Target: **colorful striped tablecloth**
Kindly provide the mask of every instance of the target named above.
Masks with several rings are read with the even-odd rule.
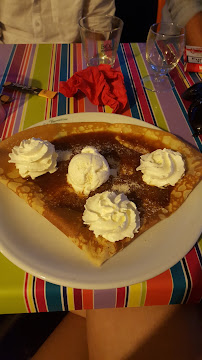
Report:
[[[196,244],[190,252],[173,267],[156,277],[144,282],[116,289],[96,290],[75,289],[57,285],[39,279],[21,270],[0,254],[0,313],[14,313],[60,311],[80,309],[127,307],[168,304],[195,303],[201,302],[202,296],[202,238]],[[182,100],[181,95],[186,88],[201,80],[202,75],[195,73],[184,73],[182,62],[170,73],[177,86],[170,92],[158,94],[144,90],[141,84],[141,78],[147,75],[149,69],[145,59],[145,44],[132,44],[120,44],[115,64],[115,69],[121,70],[124,76],[128,99],[128,106],[122,115],[137,118],[171,132],[181,137],[200,150],[202,149],[201,138],[194,138],[187,116],[188,102]],[[7,94],[2,88],[3,83],[7,81],[17,82],[23,84],[58,91],[59,82],[66,80],[76,72],[86,67],[82,52],[81,44],[44,44],[42,45],[0,45],[0,90],[3,94]],[[52,100],[17,92],[12,94],[13,100],[10,104],[4,105],[7,112],[6,120],[0,124],[0,134],[3,139],[45,119],[68,113],[83,112],[111,112],[110,107],[95,106],[85,97],[76,96],[67,100],[61,93]]]

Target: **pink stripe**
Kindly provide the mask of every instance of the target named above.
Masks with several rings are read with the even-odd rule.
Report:
[[[94,309],[105,308],[114,308],[116,304],[116,290],[114,287],[113,289],[101,290],[94,290]]]
[[[78,43],[76,48],[77,52],[77,68],[78,70],[76,71],[81,71],[83,69],[82,64],[82,53],[81,55],[82,49],[82,45]]]
[[[124,44],[124,47],[128,61],[133,80],[136,85],[136,89],[138,97],[139,102],[143,116],[143,119],[146,119],[146,123],[147,122],[151,124],[155,124],[154,123],[152,116],[143,88],[135,62],[133,58],[132,52],[130,47],[129,44]]]
[[[13,48],[13,45],[5,44],[7,45],[1,44],[1,48],[0,65],[0,70],[1,68],[0,77],[0,82],[2,79],[2,77],[6,68],[10,56]]]
[[[192,78],[188,72],[184,72],[184,66],[182,62],[180,61],[178,64],[178,66],[181,70],[183,73],[183,74],[188,82],[189,82],[190,86],[194,84],[194,82]]]
[[[31,50],[32,45],[26,45],[26,46],[24,54],[22,61],[22,67],[20,68],[19,75],[17,80],[19,83],[23,83],[24,84],[25,75],[26,73],[27,65],[29,61]]]
[[[75,310],[81,310],[82,308],[82,290],[80,289],[75,289],[73,290],[74,294],[74,300]]]
[[[24,52],[26,45],[18,45],[16,48],[7,77],[5,80],[6,81],[16,82],[19,71],[21,67],[21,60],[24,54]],[[13,117],[14,119],[16,114],[13,114],[12,113],[14,107],[16,104],[14,106],[15,100],[14,102],[10,104],[9,111],[7,115],[7,116],[4,129],[2,134],[2,138],[3,140],[6,136],[11,119],[10,116],[12,114],[12,119]],[[19,95],[16,95],[18,94],[14,92],[14,93],[12,93],[13,96],[15,94],[15,98],[19,98]],[[11,93],[9,93],[10,94],[11,96]]]
[[[200,263],[195,248],[193,248],[186,256],[187,266],[188,264],[189,272],[191,277],[192,283],[192,289],[189,298],[187,302],[188,304],[195,303],[199,303],[202,297],[202,271]]]
[[[172,90],[167,92],[159,93],[157,94],[161,107],[163,113],[166,121],[169,126],[169,131],[174,134],[181,137],[192,145],[196,146],[195,140],[193,138],[191,132],[184,116],[177,99]],[[179,76],[176,67],[171,73],[171,77],[174,79],[176,86],[177,91],[180,97],[186,87],[183,81]],[[139,47],[146,66],[149,73],[151,70],[146,60],[145,55],[145,44],[139,44]],[[169,105],[172,104],[172,106]]]
[[[122,307],[124,307],[125,303],[126,288],[124,287],[120,288],[117,288],[116,306],[117,308]]]
[[[98,106],[91,103],[89,99],[85,96],[84,100],[85,106],[85,112],[97,112],[99,107]],[[103,112],[103,109],[102,110]]]
[[[30,49],[28,62],[27,64],[23,82],[26,85],[28,85],[28,83],[30,75],[33,62],[36,46],[37,45],[30,45]],[[18,132],[20,123],[21,121],[23,109],[23,106],[21,106],[21,103],[24,104],[24,101],[26,94],[21,94],[19,102],[19,107],[17,112],[16,119],[13,129],[13,133],[14,133]]]
[[[22,57],[23,57],[26,46],[27,45],[25,45],[19,44],[21,45],[17,45],[17,47],[11,64],[8,75],[6,81],[8,81],[15,82],[17,78],[18,73],[21,66]]]
[[[4,127],[2,135],[2,139],[4,139],[9,136],[9,129],[14,122],[15,122],[15,118],[17,113],[18,105],[20,94],[19,92],[13,92],[13,94],[12,95],[14,100],[11,103],[9,107],[5,123],[5,127]]]
[[[78,71],[77,66],[77,44],[74,43],[73,46],[73,73],[74,73]]]
[[[11,136],[14,132],[13,130],[15,126],[16,132],[18,131],[17,123],[19,125],[18,121],[16,120],[21,118],[22,111],[22,107],[18,106],[20,105],[21,96],[22,97],[24,101],[24,96],[19,92],[15,92],[15,100],[12,105],[12,114],[9,123],[9,130],[8,130],[6,135],[7,137]],[[27,64],[29,60],[31,47],[29,46],[31,45],[26,45],[23,55],[20,68],[15,82],[23,84],[26,72]],[[21,107],[20,116],[19,118],[18,112]]]
[[[159,93],[157,94],[161,107],[163,113],[168,126],[171,133],[178,135],[182,137],[190,143],[194,145],[195,143],[191,134],[191,132],[187,124],[179,104],[172,90],[167,92]],[[178,74],[176,69],[174,69],[171,74],[176,84],[177,91],[181,95],[185,89],[185,85],[181,81]],[[145,44],[139,44],[139,47],[146,66],[148,71],[148,72],[152,72],[151,71],[150,67],[146,60],[145,55]]]

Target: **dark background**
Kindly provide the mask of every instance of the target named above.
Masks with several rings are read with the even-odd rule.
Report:
[[[149,30],[149,28],[152,24],[156,22],[157,11],[158,5],[158,0],[115,0],[116,7],[116,11],[115,15],[122,19],[124,23],[123,31],[120,42],[146,42],[147,35]]]

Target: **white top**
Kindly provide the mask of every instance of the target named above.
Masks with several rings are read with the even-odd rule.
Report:
[[[202,11],[202,0],[166,0],[165,6],[163,7],[162,12],[162,21],[170,22],[171,21],[180,25],[184,27],[192,17],[196,15],[198,12]]]
[[[115,5],[114,0],[0,0],[0,22],[2,23],[1,27],[3,28],[3,43],[70,43],[80,41],[78,22],[81,17],[91,14],[97,13],[114,15],[115,9]]]

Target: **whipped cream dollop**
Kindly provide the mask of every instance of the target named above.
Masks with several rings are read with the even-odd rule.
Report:
[[[85,195],[89,195],[89,193],[97,188],[107,181],[110,175],[110,170],[109,165],[107,161],[95,148],[90,146],[86,146],[86,147],[82,149],[81,153],[74,156],[71,160],[69,164],[67,178],[68,183],[71,184],[75,191],[83,193]]]
[[[169,185],[174,186],[185,173],[185,164],[181,154],[179,152],[164,148],[165,149],[158,149],[150,153],[141,156],[140,161],[140,166],[136,168],[137,171],[141,170],[143,174],[142,178],[145,183],[159,187],[163,187]]]
[[[114,192],[105,191],[105,192],[95,194],[94,196],[88,198],[85,205],[85,209],[82,218],[85,224],[89,225],[89,229],[94,232],[95,236],[97,237],[100,235],[107,240],[111,242],[115,242],[123,239],[127,237],[133,238],[134,234],[138,232],[140,225],[140,220],[139,213],[135,204],[131,201],[130,201],[124,193],[117,194]]]
[[[29,139],[21,141],[20,145],[14,147],[9,155],[10,158],[9,163],[15,163],[16,168],[19,170],[20,175],[24,178],[29,176],[33,179],[44,174],[48,172],[53,174],[57,169],[57,154],[54,145],[49,142],[48,141],[34,138]]]

